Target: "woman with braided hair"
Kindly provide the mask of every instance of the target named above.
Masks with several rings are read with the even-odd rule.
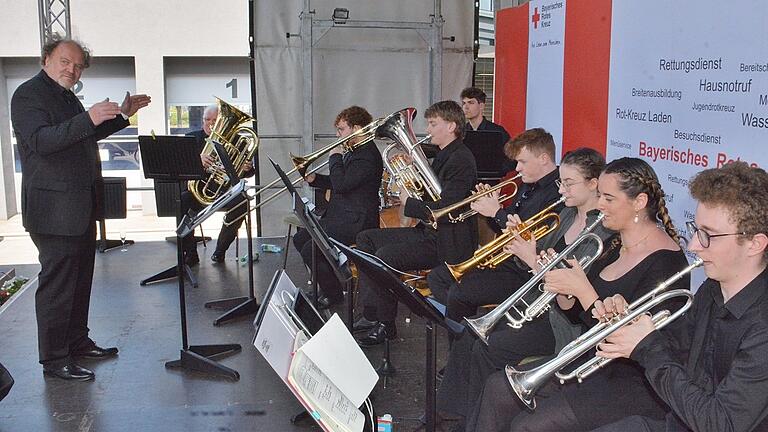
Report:
[[[585,329],[599,322],[590,313],[594,301],[619,293],[631,302],[652,289],[687,265],[687,260],[679,245],[679,239],[667,211],[662,188],[654,171],[645,161],[635,158],[620,158],[606,165],[598,180],[599,199],[597,207],[605,215],[603,226],[619,233],[620,243],[611,247],[585,272],[574,259],[570,261],[574,268],[552,270],[545,276],[545,289],[560,294],[557,298],[558,306],[572,322],[582,324]],[[466,431],[588,431],[630,415],[641,415],[653,418],[663,418],[667,408],[658,398],[645,380],[641,368],[626,359],[613,362],[580,384],[568,383],[561,385],[553,380],[537,393],[538,408],[533,412],[527,411],[512,390],[503,371],[491,374],[467,421]],[[493,345],[486,347],[477,343],[472,362],[486,351],[494,350]],[[670,288],[689,288],[690,280],[687,275]],[[535,367],[537,363],[516,368],[523,369]],[[505,332],[520,331],[507,328]]]

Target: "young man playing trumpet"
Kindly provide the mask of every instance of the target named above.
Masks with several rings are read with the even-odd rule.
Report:
[[[508,143],[505,149],[507,156],[517,162],[517,169],[521,176],[523,183],[514,198],[508,203],[500,203],[498,190],[480,198],[471,203],[471,209],[492,220],[491,224],[499,231],[506,227],[508,215],[517,215],[523,221],[533,216],[560,198],[557,182],[560,176],[555,161],[555,145],[552,135],[540,128],[526,130]],[[459,322],[466,316],[474,316],[478,306],[501,302],[530,277],[527,266],[517,264],[515,259],[508,259],[495,269],[474,270],[461,279],[461,283],[457,283],[444,264],[432,270],[428,278],[429,286],[434,296],[447,305],[446,316]],[[476,187],[477,192],[486,191],[490,186],[479,183]],[[563,208],[562,204],[551,210],[556,214]]]
[[[430,269],[442,262],[457,263],[470,257],[477,243],[475,219],[454,224],[439,220],[437,230],[422,223],[412,228],[397,228],[366,230],[357,235],[356,244],[360,250],[377,256],[390,266],[400,271]],[[460,106],[455,101],[442,101],[434,104],[426,110],[427,132],[432,136],[431,141],[440,149],[430,166],[442,188],[440,199],[435,201],[410,197],[403,202],[405,215],[423,220],[429,220],[429,209],[439,209],[460,201],[469,195],[471,188],[477,181],[475,160],[470,150],[463,144],[464,116]],[[354,331],[368,331],[358,342],[363,346],[376,345],[396,336],[395,320],[397,313],[397,300],[377,288],[374,283],[365,273],[361,273],[359,283],[361,298],[364,305],[363,317],[355,323]]]
[[[620,431],[768,431],[768,278],[767,264],[768,228],[768,174],[760,168],[751,168],[744,162],[734,162],[721,168],[702,171],[690,183],[691,194],[698,202],[695,219],[686,224],[692,237],[687,247],[703,260],[707,279],[697,291],[691,309],[681,319],[662,330],[655,330],[650,318],[644,315],[613,333],[599,347],[598,355],[607,358],[630,358],[643,367],[648,383],[671,409],[664,419],[630,416],[596,430],[601,432]],[[627,302],[620,294],[595,303],[592,313],[597,319],[627,310]]]

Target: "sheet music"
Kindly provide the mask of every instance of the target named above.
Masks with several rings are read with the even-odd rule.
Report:
[[[290,367],[292,357],[291,355],[295,349],[294,342],[299,332],[298,328],[281,306],[273,304],[269,304],[266,311],[258,333],[253,343],[256,348],[284,382],[286,383]]]
[[[310,413],[315,419],[320,421],[332,431],[352,431],[359,432],[363,430],[365,420],[362,413],[334,384],[300,349],[294,355],[289,376],[289,381],[310,405]]]
[[[378,380],[378,375],[338,315],[334,314],[318,333],[311,338],[299,351],[303,352],[353,403],[357,407],[363,403],[370,393]]]

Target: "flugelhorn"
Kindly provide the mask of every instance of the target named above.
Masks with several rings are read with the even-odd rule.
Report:
[[[504,369],[512,388],[523,403],[531,410],[536,408],[535,395],[539,388],[554,376],[562,383],[575,379],[580,382],[613,360],[595,356],[569,373],[561,373],[562,369],[595,347],[611,334],[641,315],[648,313],[657,306],[671,299],[682,297],[687,301],[680,309],[672,313],[668,310],[661,311],[652,316],[655,329],[660,329],[681,316],[692,306],[694,295],[689,289],[666,290],[674,283],[704,262],[698,257],[692,263],[660,284],[655,288],[630,304],[625,313],[617,316],[607,322],[601,322],[563,348],[555,358],[536,368],[526,371],[517,371],[513,366],[507,365]]]
[[[472,258],[457,264],[446,264],[450,272],[456,281],[460,281],[463,275],[475,268],[488,268],[493,269],[513,255],[503,251],[504,246],[518,236],[528,241],[532,238],[537,240],[554,230],[559,226],[560,219],[558,214],[553,211],[556,207],[565,202],[565,197],[561,198],[522,223],[513,229],[506,229],[495,239],[475,251]]]
[[[519,288],[509,297],[488,313],[478,318],[465,318],[467,325],[484,343],[488,344],[488,336],[492,330],[501,319],[506,318],[510,327],[517,329],[521,328],[525,323],[537,318],[549,309],[552,302],[556,297],[557,293],[543,291],[542,280],[549,271],[556,267],[562,268],[566,267],[564,261],[573,257],[573,252],[583,243],[590,241],[595,243],[596,249],[593,254],[580,257],[578,261],[581,266],[586,268],[590,265],[603,253],[603,242],[597,234],[590,232],[602,222],[604,214],[600,213],[594,222],[585,227],[574,241],[554,257],[546,259],[546,264],[527,282]],[[526,298],[536,291],[541,291],[540,295],[533,301],[529,303]]]
[[[437,220],[447,215],[450,223],[458,223],[464,221],[478,212],[471,209],[465,211],[454,217],[450,213],[460,208],[470,204],[481,197],[486,196],[509,185],[514,186],[514,190],[510,193],[499,196],[499,203],[501,204],[511,199],[517,194],[518,188],[516,180],[522,177],[521,173],[509,179],[503,181],[484,191],[475,193],[464,199],[454,204],[438,209],[430,210],[430,222],[433,228],[437,228]]]

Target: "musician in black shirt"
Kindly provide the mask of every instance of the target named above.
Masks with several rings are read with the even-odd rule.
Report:
[[[460,97],[463,111],[467,120],[466,131],[497,131],[501,133],[502,137],[502,142],[506,144],[511,138],[509,134],[504,127],[491,121],[487,120],[483,114],[485,107],[487,97],[484,91],[476,87],[469,87],[461,90]],[[514,170],[515,164],[514,160],[505,159],[501,169],[505,173]]]
[[[602,432],[617,431],[768,431],[768,280],[766,265],[768,238],[768,174],[760,168],[750,168],[745,162],[734,162],[721,168],[702,171],[690,182],[691,194],[698,202],[695,220],[688,223],[690,234],[689,250],[704,260],[704,270],[708,278],[697,291],[692,308],[680,319],[659,332],[645,315],[609,336],[600,347],[599,355],[609,358],[630,358],[644,368],[645,376],[656,393],[671,409],[664,419],[632,416],[598,429]],[[596,302],[593,313],[597,316],[625,309],[627,302],[619,295]]]

